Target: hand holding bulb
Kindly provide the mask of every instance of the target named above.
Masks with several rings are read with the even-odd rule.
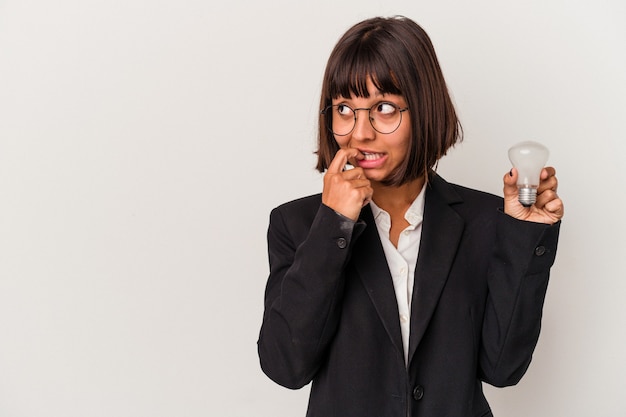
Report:
[[[510,152],[511,160],[515,166],[511,171],[504,176],[504,211],[509,215],[521,220],[550,224],[558,222],[564,216],[563,204],[557,193],[558,181],[555,175],[557,171],[552,167],[543,167],[547,159],[547,149],[541,145],[533,142],[526,142],[513,146]],[[533,159],[533,150],[538,158]]]

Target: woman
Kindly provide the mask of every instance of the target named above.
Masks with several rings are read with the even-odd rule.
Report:
[[[268,233],[270,272],[265,295],[265,310],[258,346],[262,369],[274,381],[293,390],[312,382],[307,417],[419,416],[430,417],[492,416],[482,390],[482,381],[499,387],[517,383],[528,368],[538,337],[549,270],[554,260],[563,205],[556,193],[557,181],[554,168],[543,169],[536,204],[527,208],[518,203],[515,168],[504,176],[504,199],[448,183],[432,171],[438,160],[460,139],[461,130],[432,45],[426,33],[410,19],[400,17],[370,19],[355,25],[339,40],[328,61],[322,89],[319,134],[318,168],[324,175],[323,193],[287,203],[272,211]]]

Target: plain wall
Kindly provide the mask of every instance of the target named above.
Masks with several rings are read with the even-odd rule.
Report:
[[[465,129],[465,141],[440,162],[439,172],[449,181],[500,194],[502,176],[510,169],[505,150],[519,140],[542,140],[550,149],[566,208],[558,254],[547,295],[542,334],[528,373],[517,387],[485,390],[497,416],[626,416],[623,378],[626,373],[626,278],[625,257],[626,55],[626,4],[621,0],[451,1],[296,1],[116,0],[0,0],[0,417],[304,416],[308,390],[290,391],[273,384],[259,369],[256,346],[268,270],[265,237],[270,209],[286,200],[321,191],[321,176],[313,170],[319,88],[326,59],[338,37],[351,25],[369,16],[403,14],[419,22],[431,36]]]

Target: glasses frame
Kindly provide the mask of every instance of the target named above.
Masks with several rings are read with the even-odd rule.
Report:
[[[330,105],[321,110],[320,114],[327,117],[326,122],[327,128],[333,135],[340,136],[346,136],[352,133],[356,127],[357,117],[357,112],[360,110],[368,110],[368,119],[373,129],[380,134],[392,134],[399,128],[402,122],[402,113],[410,109],[408,106],[403,108],[392,102],[386,101],[381,101],[368,108],[360,107],[362,108],[353,108],[346,104],[342,104]],[[394,107],[399,111],[400,117],[398,124],[391,132],[383,132],[379,130],[374,126],[372,117],[371,116],[371,110],[381,104],[388,104]],[[352,128],[347,133],[341,134],[335,133],[332,129],[332,115],[328,117],[328,113],[330,109],[340,106],[344,106],[353,111],[354,121]]]

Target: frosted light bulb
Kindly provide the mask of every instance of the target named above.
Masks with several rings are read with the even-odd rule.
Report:
[[[517,182],[518,188],[518,198],[521,204],[526,207],[531,206],[536,200],[537,188],[540,182],[540,174],[548,159],[549,153],[548,149],[540,143],[530,141],[526,141],[517,144],[510,148],[508,152],[509,159],[518,172],[518,178]]]

